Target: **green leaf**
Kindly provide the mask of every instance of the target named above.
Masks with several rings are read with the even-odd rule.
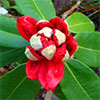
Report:
[[[93,22],[85,15],[81,13],[77,12],[73,14],[66,19],[66,20],[68,24],[68,28],[70,32],[75,33],[86,32],[90,32],[95,30],[95,28]]]
[[[25,57],[24,53],[25,49],[24,48],[22,49],[16,49],[8,48],[0,47],[0,67],[2,67],[9,64],[13,63],[19,60],[20,60],[20,59]]]
[[[100,80],[99,78],[89,67],[82,63],[77,60],[72,59],[68,61],[68,65],[67,63],[64,63],[65,69],[64,77],[60,84],[63,92],[65,95],[66,96],[67,100],[99,100],[100,98],[99,99],[100,89]]]
[[[14,34],[20,35],[17,28],[16,24],[16,20],[3,16],[0,16],[0,30]]]
[[[63,92],[62,92],[60,84],[56,87],[56,88],[54,92],[55,95],[61,100],[66,100],[66,98]]]
[[[85,33],[81,33],[75,36],[75,37],[77,41],[79,46],[78,45],[78,49],[74,56],[77,57],[75,58],[83,62],[92,67],[100,67],[100,32],[83,32]]]
[[[1,86],[0,93],[0,99],[3,100],[33,100],[34,97],[39,90],[41,86],[40,85],[37,80],[28,80],[26,75],[25,68],[25,64],[24,64],[20,65],[21,66],[15,68],[15,69],[10,72],[9,72],[0,78],[0,88]]]
[[[9,9],[10,7],[10,5],[8,1],[6,0],[2,0],[4,7],[4,8]],[[0,6],[1,8],[1,4],[0,2]]]
[[[19,33],[16,25],[16,21],[7,17],[1,16],[0,17],[0,46],[6,47],[17,48],[22,48],[26,46],[27,45],[29,45],[29,42],[22,38],[22,37]]]
[[[20,36],[16,34],[14,34],[0,30],[0,46],[8,47],[15,48],[22,48],[26,46],[27,45],[29,45],[29,42],[25,40]]]
[[[15,0],[16,4],[16,5],[21,12],[22,14],[23,12],[23,15],[31,16],[38,20],[43,19],[49,20],[50,19],[56,16],[55,13],[54,7],[53,6],[51,0],[43,0],[41,3],[41,0]]]

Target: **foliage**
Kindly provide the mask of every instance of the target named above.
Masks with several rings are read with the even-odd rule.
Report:
[[[67,100],[79,100],[77,99],[84,100],[82,99],[89,100],[99,100],[100,86],[100,80],[98,76],[92,71],[90,67],[96,67],[94,68],[100,67],[100,32],[95,32],[94,24],[93,23],[88,17],[81,13],[77,12],[66,18],[70,34],[71,33],[76,33],[75,38],[79,44],[78,49],[74,56],[75,56],[75,59],[72,59],[65,63],[64,62],[65,70],[65,74],[63,79],[55,91],[55,94],[61,99],[63,98]],[[26,45],[30,44],[26,41],[20,36],[16,27],[16,21],[13,19],[6,17],[0,15],[0,67],[13,63],[25,57],[24,54],[24,50]],[[41,87],[37,80],[30,81],[32,80],[27,80],[25,72],[25,63],[18,66],[0,78],[0,84],[1,88],[0,93],[0,99],[8,99],[6,100],[15,99],[27,99],[32,100],[38,91]],[[56,16],[54,8],[52,4],[51,0],[43,0],[41,3],[41,0],[15,0],[16,6],[20,14],[31,16],[38,20],[43,19],[48,20]]]

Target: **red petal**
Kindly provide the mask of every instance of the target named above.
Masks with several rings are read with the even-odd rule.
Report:
[[[45,89],[49,90],[49,88],[47,80],[48,67],[48,60],[42,60],[40,70],[39,68],[38,78],[40,82],[40,83]]]
[[[23,16],[17,19],[17,25],[19,33],[21,34],[23,38],[29,41],[29,40],[34,33],[35,35],[36,31],[37,33],[36,26],[37,21],[33,18],[29,16]]]
[[[37,79],[38,77],[38,72],[41,65],[41,61],[34,61],[28,60],[27,64],[26,65],[26,72],[28,79]]]
[[[60,82],[62,79],[64,75],[64,66],[62,62],[61,61],[54,63],[56,62],[50,61],[48,63],[48,68],[47,79],[48,85],[50,88],[50,90],[54,91],[56,87]]]
[[[59,45],[58,40],[56,36],[55,35],[56,30],[54,28],[53,30],[53,39],[58,47]]]
[[[64,33],[65,33],[66,37],[68,34],[68,27],[66,23],[65,23],[63,19],[56,17],[52,19],[49,21],[49,22],[55,26],[53,27],[59,30]]]
[[[51,23],[44,21],[46,22],[39,22],[37,25],[37,29],[38,31],[45,27],[53,28],[53,25]]]
[[[66,53],[66,44],[64,43],[61,47],[57,48],[56,52],[54,56],[54,61],[56,62],[61,61]]]
[[[78,44],[76,40],[74,39],[72,35],[69,35],[67,38],[66,42],[67,44],[67,49],[71,57],[73,55],[77,48]]]
[[[64,66],[62,62],[61,61],[56,63],[52,61],[51,61],[46,60],[42,61],[40,69],[38,74],[38,78],[41,84],[45,89],[54,91],[54,90],[58,84],[59,84],[63,77],[64,73]]]
[[[46,48],[51,45],[55,45],[55,42],[52,40],[48,40],[50,41],[44,41],[43,44],[43,49]]]
[[[26,47],[29,49],[32,54],[33,55],[39,59],[43,59],[44,57],[37,53],[32,47],[28,46]]]

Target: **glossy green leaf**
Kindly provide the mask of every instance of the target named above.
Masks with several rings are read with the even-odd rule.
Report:
[[[26,48],[20,49],[16,49],[8,48],[0,47],[0,67],[2,67],[9,64],[13,63],[25,57],[24,53],[25,49]]]
[[[20,35],[17,28],[16,24],[16,20],[10,18],[5,16],[0,16],[0,30],[14,34]]]
[[[22,14],[23,12],[23,15],[31,16],[38,20],[43,19],[49,20],[50,19],[56,16],[55,13],[54,7],[53,6],[51,0],[41,0],[43,1],[39,0],[15,0],[16,4],[16,5],[21,12]]]
[[[82,63],[77,60],[72,59],[67,62],[69,63],[64,63],[65,69],[64,77],[60,84],[63,92],[65,95],[67,99],[68,100],[99,100],[100,98],[99,99],[100,89],[100,78],[86,65]]]
[[[7,17],[1,16],[0,17],[0,46],[6,47],[17,48],[21,48],[27,46],[25,45],[29,45],[29,42],[24,39],[23,39],[21,35],[19,35],[16,25],[16,21]]]
[[[33,100],[33,99],[38,91],[39,91],[40,87],[41,87],[38,81],[36,80],[28,80],[26,75],[25,68],[25,66],[27,65],[24,64],[20,65],[21,66],[15,68],[15,69],[10,72],[9,72],[0,78],[0,100]]]
[[[27,45],[29,45],[29,42],[22,38],[21,36],[7,32],[3,31],[0,30],[0,46],[8,47],[15,48],[22,48],[26,46]]]
[[[81,13],[77,12],[73,14],[66,19],[66,20],[68,24],[68,28],[70,32],[75,33],[86,32],[90,32],[95,30],[93,22],[85,15]]]
[[[78,45],[78,49],[74,56],[77,57],[75,58],[83,62],[92,67],[100,67],[100,32],[84,32],[86,33],[81,33],[75,36],[75,37],[77,41],[79,46]]]

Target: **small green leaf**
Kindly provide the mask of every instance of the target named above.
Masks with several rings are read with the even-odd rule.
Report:
[[[10,4],[9,4],[8,0],[2,0],[4,7],[4,8],[9,9],[10,8]],[[1,8],[1,4],[0,2],[0,6]]]
[[[23,49],[16,49],[8,48],[0,47],[0,67],[2,67],[6,65],[10,64],[19,60],[20,60],[20,59],[25,57],[24,52],[25,51],[23,47]]]
[[[20,65],[21,66],[15,68],[15,69],[10,72],[9,72],[0,78],[0,88],[1,86],[0,91],[0,100],[33,100],[33,99],[38,91],[39,91],[40,87],[41,87],[38,81],[36,80],[28,80],[26,75],[25,68],[25,66],[27,65],[24,64]]]
[[[41,3],[41,0],[15,0],[16,5],[21,12],[22,14],[23,12],[23,15],[31,16],[38,20],[43,19],[49,20],[50,19],[56,16],[55,13],[54,7],[53,6],[51,0],[43,0]]]
[[[95,28],[93,22],[85,15],[81,13],[77,12],[73,14],[66,19],[66,20],[68,24],[68,28],[70,32],[75,33],[86,32],[90,32],[95,30]]]
[[[100,67],[100,32],[85,32],[83,33],[77,34],[75,37],[77,41],[79,46],[78,45],[78,49],[74,56],[77,57],[75,58],[83,62],[92,67]]]
[[[65,69],[64,77],[60,84],[63,92],[65,95],[67,99],[68,100],[99,100],[100,98],[99,99],[100,89],[100,80],[98,76],[87,66],[77,60],[72,59],[68,61],[68,65],[67,63],[64,63]]]

